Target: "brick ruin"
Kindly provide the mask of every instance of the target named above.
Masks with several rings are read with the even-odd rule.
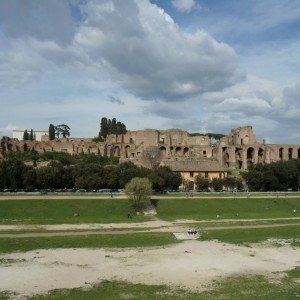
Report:
[[[220,178],[228,168],[247,169],[250,165],[258,163],[269,163],[284,160],[295,159],[300,158],[300,145],[268,144],[264,142],[260,143],[256,139],[251,126],[245,126],[230,130],[230,134],[222,138],[218,141],[212,139],[205,135],[192,135],[185,131],[179,129],[161,130],[148,129],[144,130],[132,131],[119,135],[109,135],[104,142],[96,142],[91,139],[81,138],[67,138],[57,139],[50,141],[47,135],[43,136],[41,141],[20,141],[17,139],[12,139],[4,138],[1,142],[0,150],[2,154],[12,151],[19,151],[34,150],[40,153],[51,151],[63,152],[71,154],[92,153],[98,155],[119,157],[121,162],[127,161],[131,161],[136,164],[151,167],[155,164],[166,165],[175,171],[184,172],[190,172],[190,177],[193,177],[192,172],[204,173],[209,172],[215,172]]]

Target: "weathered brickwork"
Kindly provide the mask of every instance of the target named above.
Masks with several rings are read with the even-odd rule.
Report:
[[[221,178],[228,168],[232,168],[247,169],[250,165],[258,163],[268,163],[283,160],[295,159],[300,158],[300,145],[284,145],[260,143],[256,139],[251,126],[246,126],[231,130],[230,134],[224,137],[219,141],[213,141],[207,136],[192,136],[187,132],[179,129],[161,130],[157,130],[149,129],[137,131],[129,131],[125,134],[117,135],[109,135],[105,142],[95,142],[90,139],[77,139],[67,138],[50,141],[45,138],[41,141],[20,141],[16,139],[6,139],[2,140],[0,150],[2,154],[12,151],[19,151],[34,150],[40,153],[50,151],[66,152],[70,154],[91,153],[98,155],[120,157],[120,161],[131,161],[136,164],[150,167],[154,164],[166,165],[175,171],[196,172],[202,174],[208,172],[212,174],[215,173]]]

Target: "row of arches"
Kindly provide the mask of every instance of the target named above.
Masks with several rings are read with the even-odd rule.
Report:
[[[187,147],[178,147],[180,146],[175,147],[171,146],[169,149],[170,154],[173,155],[180,155],[187,156],[189,153],[189,148]],[[166,157],[167,155],[167,148],[165,146],[161,146],[159,149],[162,157]]]
[[[226,167],[232,166],[233,163],[235,163],[236,167],[240,169],[247,168],[254,164],[259,163],[263,163],[267,161],[273,160],[277,161],[278,160],[283,160],[300,159],[300,148],[291,147],[287,148],[282,147],[277,150],[273,153],[269,159],[266,159],[266,150],[261,147],[258,148],[250,147],[246,149],[244,148],[235,148],[235,161],[232,156],[230,160],[232,150],[226,147],[222,147],[222,158],[223,162]],[[276,151],[278,151],[277,155]]]
[[[286,148],[280,147],[278,151],[278,156],[279,160],[284,160],[286,158],[290,160],[294,158],[296,158],[300,159],[300,148],[298,148],[298,150],[291,147],[290,148]],[[297,151],[297,153],[294,152]]]

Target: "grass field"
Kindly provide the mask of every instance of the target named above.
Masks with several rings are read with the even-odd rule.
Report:
[[[289,239],[293,240],[292,245],[299,246],[298,240],[300,240],[300,226],[295,226],[291,225],[287,227],[264,228],[246,229],[234,229],[218,230],[202,231],[201,240],[213,240],[215,239],[224,242],[236,244],[241,244],[256,243],[264,241],[271,238],[276,239]]]
[[[127,219],[127,214],[130,210],[129,202],[125,200],[109,199],[85,199],[53,200],[4,200],[0,201],[0,224],[45,224],[105,223],[134,222],[139,222],[151,220],[151,217],[141,216],[137,216],[131,219]],[[165,199],[155,200],[157,212],[157,217],[163,220],[173,221],[177,219],[204,220],[212,220],[217,219],[217,214],[222,219],[283,218],[299,216],[300,212],[300,197],[298,198],[254,199],[199,199],[195,198],[181,199]],[[75,212],[79,213],[80,217],[74,217]],[[297,213],[293,215],[293,209],[296,209]]]
[[[294,269],[288,273],[279,283],[271,283],[263,276],[254,276],[234,277],[215,283],[215,287],[213,290],[200,293],[195,293],[177,289],[171,289],[166,286],[152,286],[137,284],[136,285],[122,282],[116,282],[106,281],[87,290],[79,289],[70,289],[56,290],[46,295],[40,295],[30,298],[32,300],[46,300],[51,299],[55,300],[66,299],[82,300],[89,299],[105,299],[109,300],[120,299],[188,299],[247,299],[295,299],[300,296],[299,283],[296,281],[300,279],[300,269]]]
[[[71,199],[69,200],[8,200],[0,201],[0,224],[65,224],[69,223],[73,224],[78,223],[109,223],[128,222],[127,213],[131,210],[128,201],[113,199],[103,199],[99,200],[95,199],[86,200],[76,199]],[[148,221],[151,218],[144,216],[137,216],[129,221],[134,222]],[[79,213],[80,217],[74,217],[74,213]]]
[[[286,199],[282,198],[276,199],[215,199],[170,199],[158,200],[157,207],[157,212],[160,219],[172,221],[178,219],[203,220],[216,220],[218,214],[220,219],[242,219],[275,218],[294,217],[293,210],[295,208],[299,216],[300,210],[300,198],[290,198]]]
[[[22,251],[22,252],[39,249],[62,248],[116,248],[139,247],[162,246],[178,242],[171,233],[134,233],[132,234],[99,235],[75,236],[61,236],[49,237],[11,238],[0,238],[0,253],[6,253],[18,251]]]

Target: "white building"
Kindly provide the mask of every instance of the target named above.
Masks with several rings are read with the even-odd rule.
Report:
[[[33,134],[35,138],[36,141],[40,141],[42,140],[42,136],[48,136],[48,131],[39,131],[33,130]],[[13,130],[13,138],[20,140],[20,141],[23,140],[24,130]],[[27,130],[28,134],[30,134],[30,130]]]

